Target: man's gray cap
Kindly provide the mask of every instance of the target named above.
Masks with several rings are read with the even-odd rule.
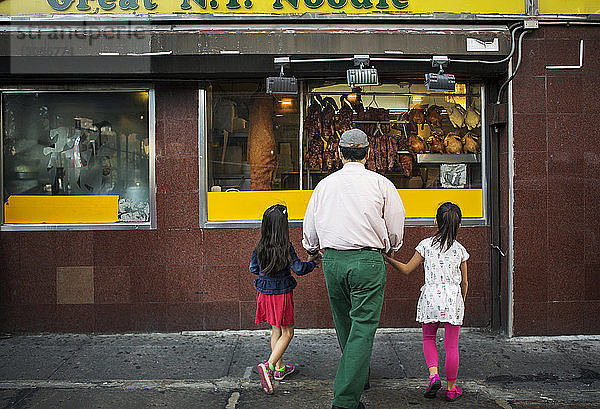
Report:
[[[369,146],[367,135],[362,130],[358,129],[351,129],[344,132],[341,136],[339,144],[340,147],[363,148]]]

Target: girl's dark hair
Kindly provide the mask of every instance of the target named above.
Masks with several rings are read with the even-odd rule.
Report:
[[[287,209],[284,205],[278,204],[266,209],[263,215],[261,227],[261,237],[256,248],[256,253],[259,264],[263,273],[268,276],[272,276],[285,267],[290,261],[290,255],[289,250],[290,246]]]
[[[437,233],[433,237],[432,245],[439,244],[441,251],[446,251],[452,246],[456,238],[458,230],[462,217],[461,210],[456,204],[449,202],[444,202],[437,210],[436,218],[438,229]]]
[[[351,161],[359,161],[365,158],[368,152],[368,146],[366,147],[340,147],[341,153],[344,159]]]

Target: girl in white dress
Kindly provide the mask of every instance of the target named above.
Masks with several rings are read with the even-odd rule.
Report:
[[[468,252],[456,239],[462,216],[460,207],[447,201],[438,208],[436,218],[438,230],[434,236],[424,239],[418,244],[410,261],[406,264],[384,256],[389,263],[407,276],[424,261],[425,280],[418,303],[416,320],[422,324],[423,336],[423,349],[429,373],[429,383],[424,395],[428,398],[434,398],[442,385],[438,372],[438,352],[436,346],[436,334],[440,323],[444,323],[445,332],[444,339],[444,347],[446,355],[445,365],[447,384],[445,399],[452,402],[462,396],[462,389],[456,385],[459,360],[458,340],[464,314],[464,303],[468,289],[467,266]]]

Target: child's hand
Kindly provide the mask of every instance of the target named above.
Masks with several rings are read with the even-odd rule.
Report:
[[[407,265],[391,257],[386,254],[382,253],[384,260],[387,262],[393,267],[398,270],[402,273],[406,275],[407,275],[411,272],[407,269]]]
[[[417,267],[424,259],[419,253],[415,251],[414,255],[408,263],[403,263],[391,257],[386,254],[382,254],[386,262],[387,262],[402,273],[408,275],[417,268]]]

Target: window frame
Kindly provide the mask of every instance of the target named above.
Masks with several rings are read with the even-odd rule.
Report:
[[[50,86],[46,85],[34,86],[13,86],[0,88],[0,152],[2,152],[0,159],[0,194],[2,198],[2,206],[0,206],[0,231],[59,231],[82,230],[148,230],[157,228],[156,187],[156,116],[155,89],[153,85],[147,84],[117,87],[97,85],[88,86],[68,85]],[[4,141],[3,110],[3,94],[8,93],[50,93],[52,92],[78,93],[95,92],[121,93],[134,92],[148,92],[148,115],[149,165],[149,180],[150,221],[145,222],[86,223],[4,223],[4,152],[3,145]]]
[[[207,89],[200,87],[198,91],[198,145],[199,159],[198,163],[199,169],[199,227],[212,229],[225,228],[260,228],[261,220],[242,220],[208,221],[208,148],[207,144],[208,128],[207,114],[209,115],[207,101]],[[489,226],[488,191],[488,152],[490,148],[486,124],[486,83],[481,80],[480,91],[482,124],[481,129],[481,140],[482,204],[482,217],[462,218],[462,226]],[[300,147],[303,145],[303,135],[305,82],[299,79],[299,113],[300,117],[299,138]],[[404,226],[434,226],[435,215],[429,218],[407,218]],[[303,223],[303,219],[290,219],[289,223],[290,227],[301,228]],[[299,166],[300,172],[300,187],[302,184],[303,160],[301,156]],[[300,157],[303,149],[300,149]]]

